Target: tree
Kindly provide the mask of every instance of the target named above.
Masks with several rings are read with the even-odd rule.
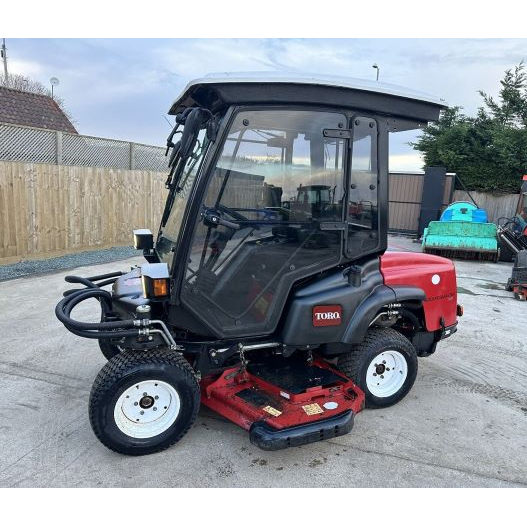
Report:
[[[449,171],[456,172],[461,178],[469,190],[500,192],[518,192],[521,176],[527,172],[527,77],[523,60],[519,65],[505,72],[497,100],[482,91],[479,92],[483,99],[484,105],[479,108],[476,117],[470,117],[463,114],[460,107],[449,108],[443,111],[438,122],[429,125],[424,129],[423,134],[412,146],[423,153],[426,166],[446,166]]]
[[[15,90],[28,92],[47,96],[51,96],[51,90],[49,89],[40,82],[20,74],[9,74],[8,79],[8,84],[7,86],[5,76],[0,76],[0,86],[7,87]],[[54,100],[72,123],[76,123],[69,111],[65,106],[65,103],[63,98],[54,94],[53,96]]]

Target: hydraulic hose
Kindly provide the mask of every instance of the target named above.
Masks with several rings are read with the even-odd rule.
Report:
[[[133,330],[111,331],[88,331],[76,330],[69,326],[66,326],[69,331],[74,334],[78,336],[86,338],[101,339],[119,338],[128,337],[135,337],[139,336],[139,332],[137,329]]]
[[[101,301],[105,300],[111,303],[111,293],[101,289],[97,288],[95,289],[81,290],[62,299],[57,305],[55,311],[57,318],[65,325],[71,326],[79,330],[103,330],[129,328],[134,327],[134,320],[129,320],[109,322],[90,323],[77,321],[71,318],[70,314],[74,307],[81,302],[89,298],[100,298]]]
[[[112,278],[96,284],[92,282],[89,286],[86,282],[89,282],[89,279],[83,279],[82,278],[83,282],[71,281],[68,282],[73,283],[82,283],[89,288],[100,288],[114,283],[117,278]],[[68,296],[73,293],[86,290],[86,288],[81,289],[72,289],[64,291],[63,294],[64,297]],[[77,278],[81,277],[74,277]]]
[[[410,310],[403,308],[399,308],[399,313],[406,318],[413,324],[414,328],[419,328],[420,325],[418,317],[412,312]]]
[[[106,313],[110,312],[112,308],[112,299],[128,296],[135,293],[125,293],[114,297],[111,292],[100,288],[113,282],[124,273],[118,272],[86,278],[74,276],[69,276],[65,278],[67,282],[84,284],[87,288],[65,291],[63,299],[56,305],[55,312],[57,317],[69,331],[76,335],[87,338],[102,339],[137,337],[154,333],[159,334],[170,348],[178,349],[177,345],[165,324],[162,320],[141,319],[104,321]],[[73,309],[80,303],[90,298],[94,298],[100,301],[103,321],[94,323],[90,322],[83,322],[73,319],[71,315]],[[162,329],[151,329],[154,324],[160,326]],[[97,284],[96,280],[104,280]]]
[[[65,277],[65,281],[69,283],[79,283],[84,285],[89,288],[93,288],[102,287],[106,285],[110,285],[116,281],[117,277],[110,277],[107,275],[103,275],[92,277],[86,278],[75,276],[70,275]],[[100,280],[105,280],[98,283],[94,283]],[[110,274],[115,274],[114,272]]]
[[[97,286],[94,282],[87,278],[69,275],[65,277],[65,281],[69,283],[79,283],[84,285],[89,288],[96,288]]]
[[[136,337],[140,335],[140,331],[135,324],[135,320],[112,321],[95,323],[83,322],[76,320],[71,317],[71,313],[75,306],[81,302],[90,298],[97,298],[100,302],[103,313],[110,309],[112,296],[110,292],[102,289],[94,285],[89,285],[87,289],[83,289],[72,292],[58,303],[55,309],[55,313],[57,317],[69,331],[81,337],[98,339],[103,338],[113,338]],[[82,281],[90,282],[87,278]]]
[[[121,271],[115,271],[117,272],[108,273],[100,275],[89,277],[87,279],[93,282],[96,282],[100,280],[111,278],[116,278],[125,274]]]

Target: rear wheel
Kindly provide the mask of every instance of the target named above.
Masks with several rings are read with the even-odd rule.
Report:
[[[398,332],[390,328],[376,328],[368,331],[364,339],[360,344],[353,346],[350,352],[340,356],[338,360],[338,367],[348,376],[364,391],[366,398],[366,407],[373,408],[380,408],[390,406],[398,402],[405,397],[413,385],[417,374],[417,353],[411,342]]]
[[[132,455],[145,455],[166,449],[181,439],[193,424],[198,412],[200,395],[198,381],[190,365],[180,354],[167,350],[155,350],[141,352],[123,351],[111,359],[101,370],[95,381],[90,395],[89,410],[90,423],[97,438],[110,449],[123,454]]]
[[[514,297],[516,300],[525,301],[526,301],[525,290],[520,286],[519,285],[517,292],[514,292]]]

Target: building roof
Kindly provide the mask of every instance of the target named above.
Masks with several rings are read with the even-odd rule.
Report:
[[[55,101],[49,96],[11,89],[10,88],[0,87],[0,123],[6,123],[24,126],[35,127],[72,133],[77,133],[76,129]]]
[[[183,91],[183,94],[196,85],[235,83],[239,84],[254,83],[269,83],[302,84],[337,87],[355,90],[379,93],[435,104],[446,108],[447,104],[444,99],[419,91],[392,84],[349,77],[329,75],[318,75],[301,72],[297,73],[283,72],[241,72],[239,73],[211,73],[202,78],[192,80]]]

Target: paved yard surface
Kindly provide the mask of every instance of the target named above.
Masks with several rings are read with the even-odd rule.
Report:
[[[104,448],[92,434],[86,414],[90,385],[104,362],[95,342],[71,335],[55,318],[53,310],[65,286],[63,279],[64,271],[0,282],[0,326],[4,340],[0,349],[0,379],[3,393],[0,408],[0,487],[41,486],[339,486],[527,486],[527,348],[524,323],[527,316],[527,304],[515,300],[502,287],[510,273],[511,264],[456,262],[460,301],[466,308],[457,334],[440,344],[436,354],[420,361],[418,378],[410,395],[400,404],[385,410],[365,411],[358,415],[353,433],[330,441],[273,453],[265,452],[250,445],[247,433],[207,410],[201,410],[196,425],[180,444],[156,455],[139,458],[123,457]],[[67,272],[87,276],[126,268],[143,260],[137,257],[127,261],[94,265]],[[419,250],[419,246],[403,238],[391,238],[393,249]],[[98,305],[94,302],[83,313],[96,319]]]

